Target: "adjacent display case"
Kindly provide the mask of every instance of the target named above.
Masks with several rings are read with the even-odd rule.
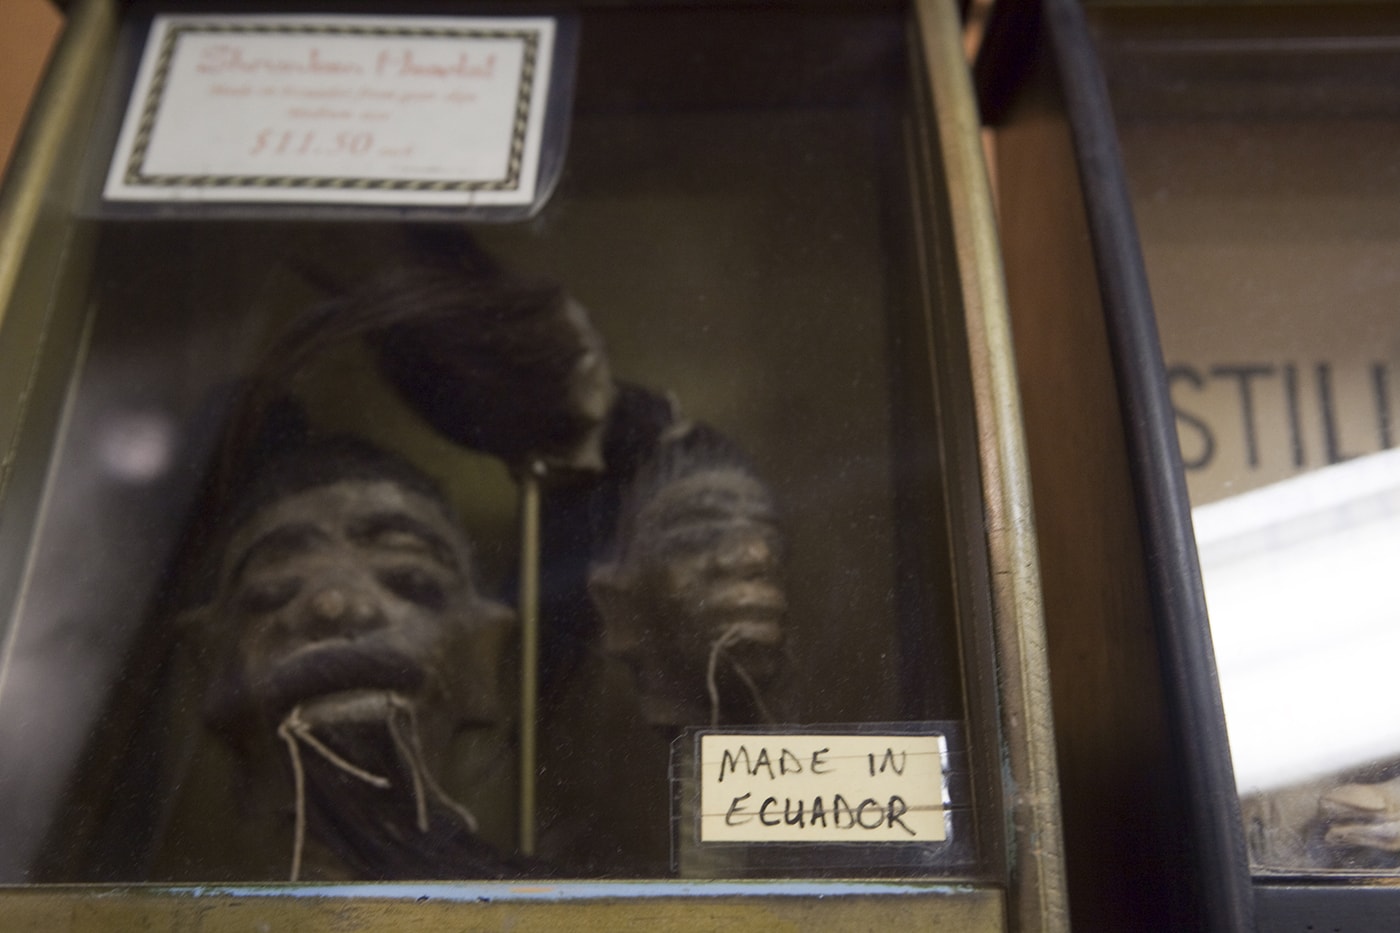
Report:
[[[1124,448],[1111,467],[1129,479],[1154,639],[1162,728],[1158,746],[1181,760],[1171,768],[1187,792],[1176,811],[1190,833],[1197,921],[1219,929],[1389,929],[1395,913],[1395,739],[1383,696],[1394,609],[1385,571],[1396,553],[1394,420],[1397,337],[1391,300],[1397,225],[1399,15],[1389,4],[1266,4],[1227,8],[1174,4],[1045,5],[1039,64],[1028,79],[1014,75],[1011,30],[982,65],[984,102],[1006,129],[998,141],[1008,176],[1007,219],[1034,209],[1026,173],[1052,149],[1060,158],[1053,215],[1069,219],[1078,287],[1092,290],[1089,310],[1054,313],[1102,315],[1105,357],[1120,405]],[[1007,247],[1014,309],[1019,278],[1035,261]]]
[[[71,17],[0,203],[0,742],[0,910],[21,928],[105,929],[128,922],[294,923],[321,930],[404,922],[693,928],[778,921],[978,930],[1066,930],[1056,770],[1027,467],[992,214],[956,11],[947,3],[449,4],[194,4],[84,0]]]

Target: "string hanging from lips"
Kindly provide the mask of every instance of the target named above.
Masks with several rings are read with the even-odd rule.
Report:
[[[748,690],[759,714],[764,723],[773,724],[775,720],[762,698],[760,690],[747,670],[731,655],[727,653],[727,649],[748,640],[746,630],[749,624],[740,620],[727,625],[712,642],[707,664],[706,683],[711,713],[711,728],[718,728],[721,711],[721,700],[718,682],[718,662],[722,655]]]
[[[384,694],[384,720],[397,752],[410,774],[418,830],[423,833],[429,832],[428,793],[454,813],[472,833],[477,832],[478,824],[473,814],[443,790],[424,763],[415,705],[409,700],[393,691]],[[286,745],[293,774],[295,803],[293,848],[288,881],[295,882],[300,880],[306,837],[306,780],[301,748],[303,743],[335,768],[375,788],[390,789],[393,783],[387,778],[361,768],[342,757],[313,734],[313,724],[303,717],[301,705],[296,705],[282,720],[276,731]],[[398,721],[400,717],[407,720],[408,730],[406,736]]]

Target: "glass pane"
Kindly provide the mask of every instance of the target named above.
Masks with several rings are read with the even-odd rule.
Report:
[[[987,877],[991,862],[972,817],[960,614],[983,581],[957,580],[932,386],[956,384],[958,369],[934,379],[920,295],[908,132],[926,125],[912,92],[906,12],[611,8],[578,14],[578,67],[566,158],[557,192],[534,219],[495,224],[377,212],[85,208],[77,221],[96,243],[91,267],[56,313],[85,314],[88,325],[22,595],[13,608],[0,702],[4,768],[0,879],[206,881],[782,874]],[[947,741],[951,839],[898,854],[772,859],[739,846],[686,857],[678,840],[672,751],[687,727],[933,723]],[[534,839],[522,839],[518,636],[529,565],[538,559],[540,627]],[[130,82],[147,24],[130,25],[110,83]],[[880,806],[886,831],[905,829],[893,800]],[[94,146],[92,174],[102,174],[111,144]],[[539,547],[529,528],[537,488]]]
[[[1188,26],[1144,17],[1104,29],[1106,65],[1176,409],[1235,769],[1253,863],[1259,871],[1393,869],[1400,867],[1400,721],[1389,710],[1390,658],[1400,644],[1392,566],[1400,547],[1400,463],[1394,414],[1400,410],[1400,335],[1394,303],[1400,272],[1400,45],[1394,22],[1277,11],[1201,18]]]

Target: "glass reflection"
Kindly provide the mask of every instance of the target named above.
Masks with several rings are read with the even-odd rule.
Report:
[[[1400,770],[1400,721],[1393,714],[1393,660],[1400,652],[1400,612],[1393,574],[1400,533],[1400,450],[1393,449],[1196,508],[1193,513],[1238,787],[1245,799],[1257,861],[1281,865],[1300,860],[1317,867],[1379,861],[1379,853],[1400,851],[1400,796],[1383,780]]]
[[[1400,869],[1400,739],[1400,721],[1390,711],[1391,660],[1400,648],[1393,574],[1400,548],[1400,461],[1394,421],[1400,406],[1400,334],[1394,306],[1400,272],[1400,41],[1377,33],[1378,23],[1317,22],[1273,12],[1250,19],[1205,16],[1177,34],[1141,23],[1106,27],[1102,46],[1166,362],[1191,501],[1236,777],[1255,870]]]

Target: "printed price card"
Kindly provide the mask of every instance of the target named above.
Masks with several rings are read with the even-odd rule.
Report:
[[[460,206],[471,205],[529,205],[534,201],[556,26],[548,18],[158,16],[153,24],[104,192],[110,200],[263,201]]]
[[[705,733],[700,736],[700,842],[928,843],[948,840],[947,743],[943,735],[801,734],[778,735]]]

